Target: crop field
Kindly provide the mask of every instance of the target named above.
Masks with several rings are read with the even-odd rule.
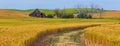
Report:
[[[102,24],[101,26],[93,27],[92,27],[85,29],[85,37],[86,39],[90,39],[90,43],[91,42],[95,43],[94,42],[102,44],[100,45],[102,46],[118,46],[120,45],[119,40],[119,30],[120,24],[118,24],[120,21],[120,19],[119,18],[115,19],[108,18],[100,19],[69,19],[57,18],[59,19],[51,18],[38,18],[30,17],[29,18],[28,13],[32,11],[27,12],[29,11],[20,12],[22,11],[12,10],[0,10],[0,46],[25,46],[25,42],[30,39],[36,37],[37,34],[41,34],[45,32],[55,32],[54,28],[55,29],[61,28],[72,27],[80,27],[96,24]],[[49,14],[53,13],[51,12],[49,13],[47,14]],[[70,11],[72,11],[71,9]],[[48,31],[49,30],[51,31]]]
[[[120,37],[119,39],[120,35],[120,24],[112,24],[110,25],[106,24],[108,25],[103,25],[95,27],[92,27],[85,29],[85,37],[86,41],[89,41],[87,44],[91,46],[116,46],[120,46]],[[91,45],[91,44],[92,44],[93,45]]]
[[[111,11],[108,11],[104,12],[104,14],[103,18],[120,18],[120,11],[116,11],[115,10]],[[99,15],[98,14],[94,14],[94,18],[99,18]]]
[[[3,46],[24,46],[24,42],[29,39],[36,36],[38,32],[39,34],[41,31],[41,33],[46,30],[50,29],[59,28],[68,27],[72,26],[70,27],[74,26],[78,26],[89,25],[89,23],[83,24],[84,23],[80,23],[78,22],[83,20],[76,21],[78,20],[70,19],[41,19],[37,18],[36,20],[36,18],[32,18],[31,20],[31,18],[27,19],[18,19],[20,18],[16,19],[17,18],[13,19],[0,19],[0,45]],[[73,21],[75,22],[72,22]]]

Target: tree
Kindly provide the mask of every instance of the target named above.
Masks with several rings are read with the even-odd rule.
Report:
[[[102,18],[104,10],[103,8],[99,8],[99,17]]]
[[[62,12],[64,16],[67,15],[67,11],[64,5],[64,8]]]
[[[58,17],[60,17],[59,7],[58,9],[57,7],[54,11],[55,15]]]
[[[88,18],[89,16],[89,9],[86,7],[82,8],[82,5],[77,5],[77,11],[76,9],[77,13],[78,15],[79,13],[78,18]]]
[[[91,9],[91,15],[95,15],[93,14],[95,13],[99,14],[99,18],[102,18],[104,10],[103,8],[98,7],[98,5],[92,4],[90,5]]]
[[[77,7],[76,13],[78,14],[78,18],[85,18],[85,14],[86,14],[84,10],[81,8],[83,6],[78,4]]]
[[[80,14],[81,12],[81,5],[77,5],[77,13]]]
[[[96,11],[97,7],[97,5],[93,4],[90,5],[91,11],[91,15],[93,16]]]

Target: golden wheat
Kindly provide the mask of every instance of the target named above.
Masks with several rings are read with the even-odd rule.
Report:
[[[1,25],[3,21],[5,23],[2,25],[0,27],[0,46],[25,46],[25,41],[30,39],[36,37],[37,34],[40,33],[47,31],[45,30],[53,29],[62,28],[69,27],[73,27],[82,26],[80,27],[84,26],[94,24],[94,23],[89,24],[91,23],[72,23],[58,22],[52,22],[52,25],[48,20],[50,19],[47,19],[47,21],[41,20],[44,22],[37,22],[39,21],[35,22],[31,21],[26,21],[16,20],[12,21],[10,18],[11,21],[3,19],[0,20],[4,20],[2,21],[0,21],[1,23]],[[12,25],[12,22],[13,24],[16,23],[15,25]],[[49,23],[45,23],[48,21]],[[59,20],[54,20],[57,21]],[[19,25],[16,25],[17,24]]]
[[[91,43],[89,44],[97,44],[97,46],[120,46],[120,24],[110,24],[112,25],[107,24],[107,25],[98,26],[96,27],[92,27],[85,29],[85,39]]]

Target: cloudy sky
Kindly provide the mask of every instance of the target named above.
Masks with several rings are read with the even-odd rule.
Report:
[[[91,4],[95,4],[99,7],[103,7],[105,9],[116,10],[120,10],[120,0],[0,0],[0,8],[3,9],[32,9],[39,8],[44,9],[42,8],[47,9],[51,9],[60,8],[64,8],[64,6],[67,8],[71,8],[76,7],[76,5],[80,4],[84,7],[87,7]]]

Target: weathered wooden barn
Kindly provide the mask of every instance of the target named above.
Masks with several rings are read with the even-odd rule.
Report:
[[[34,17],[46,18],[46,14],[40,11],[38,10],[40,9],[36,9],[30,14],[28,15]]]

